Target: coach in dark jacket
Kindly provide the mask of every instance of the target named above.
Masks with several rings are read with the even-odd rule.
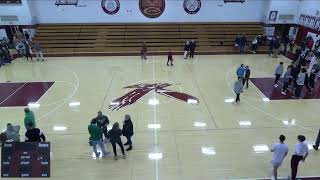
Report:
[[[119,123],[117,121],[115,124],[114,122],[112,129],[108,132],[107,137],[109,138],[113,148],[114,156],[114,157],[116,161],[118,159],[117,154],[116,145],[117,143],[120,147],[123,155],[124,160],[126,157],[124,150],[124,149],[121,139],[122,131],[119,127]]]
[[[240,39],[240,45],[239,43],[240,49],[240,54],[243,54],[245,52],[245,48],[247,44],[247,40],[245,36],[246,35],[242,35],[242,37]]]
[[[125,119],[123,125],[123,130],[122,128],[123,137],[124,135],[127,139],[127,142],[123,145],[129,145],[129,148],[126,150],[128,151],[132,150],[132,143],[131,138],[133,135],[134,134],[133,129],[133,124],[129,115],[125,115]]]
[[[107,116],[102,114],[102,112],[100,111],[98,111],[97,117],[92,120],[93,122],[93,124],[97,124],[98,127],[102,129],[105,136],[106,137],[107,137],[107,133],[108,133],[107,127],[109,124],[109,120]]]

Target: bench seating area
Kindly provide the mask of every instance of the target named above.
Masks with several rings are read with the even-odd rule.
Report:
[[[80,24],[62,25],[43,24],[38,26],[35,39],[40,42],[44,52],[48,54],[66,54],[75,55],[83,53],[135,53],[140,52],[142,43],[146,41],[149,52],[167,52],[169,49],[175,52],[183,51],[184,43],[188,40],[194,39],[197,43],[197,52],[208,52],[223,51],[238,52],[234,46],[234,40],[237,34],[245,34],[250,45],[253,38],[258,35],[263,33],[263,26],[259,23],[191,23],[175,24],[152,23],[150,24],[98,24],[84,25]]]

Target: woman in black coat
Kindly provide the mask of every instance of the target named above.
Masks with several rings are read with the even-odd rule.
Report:
[[[115,160],[118,160],[116,146],[117,143],[120,147],[123,155],[124,160],[126,157],[124,150],[124,149],[121,139],[122,131],[119,127],[119,123],[117,121],[115,124],[114,122],[112,129],[108,132],[107,137],[109,138],[113,148],[114,156]]]
[[[127,115],[129,114],[125,115],[125,119],[123,123],[123,130],[122,128],[123,135],[127,138],[127,142],[123,145],[129,145],[129,148],[126,150],[128,151],[132,150],[132,143],[131,138],[133,135],[134,134],[133,129],[133,124],[129,115]]]

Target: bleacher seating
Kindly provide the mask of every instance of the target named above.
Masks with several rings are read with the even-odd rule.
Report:
[[[165,52],[169,50],[176,51],[183,51],[184,43],[188,40],[194,39],[197,43],[197,52],[209,52],[222,51],[227,53],[237,51],[234,47],[234,40],[237,34],[245,34],[250,44],[252,40],[256,35],[263,34],[263,26],[259,23],[251,23],[183,23],[179,24],[175,23],[127,24],[100,24],[84,25],[80,24],[66,25],[61,25],[43,24],[38,26],[35,39],[40,42],[45,53],[54,54],[73,54],[75,55],[83,53],[106,53],[110,52],[117,53],[135,53],[140,52],[142,42],[147,42],[148,52]]]

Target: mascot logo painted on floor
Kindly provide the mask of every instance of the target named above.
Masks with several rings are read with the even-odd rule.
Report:
[[[124,87],[124,89],[135,89],[125,94],[125,95],[113,100],[110,104],[109,109],[116,110],[118,110],[126,106],[133,104],[145,95],[152,91],[156,92],[155,93],[179,100],[187,102],[189,104],[197,104],[199,103],[199,99],[193,96],[189,95],[185,93],[175,91],[167,89],[165,89],[173,84],[167,83],[155,83],[153,84],[138,84]]]

